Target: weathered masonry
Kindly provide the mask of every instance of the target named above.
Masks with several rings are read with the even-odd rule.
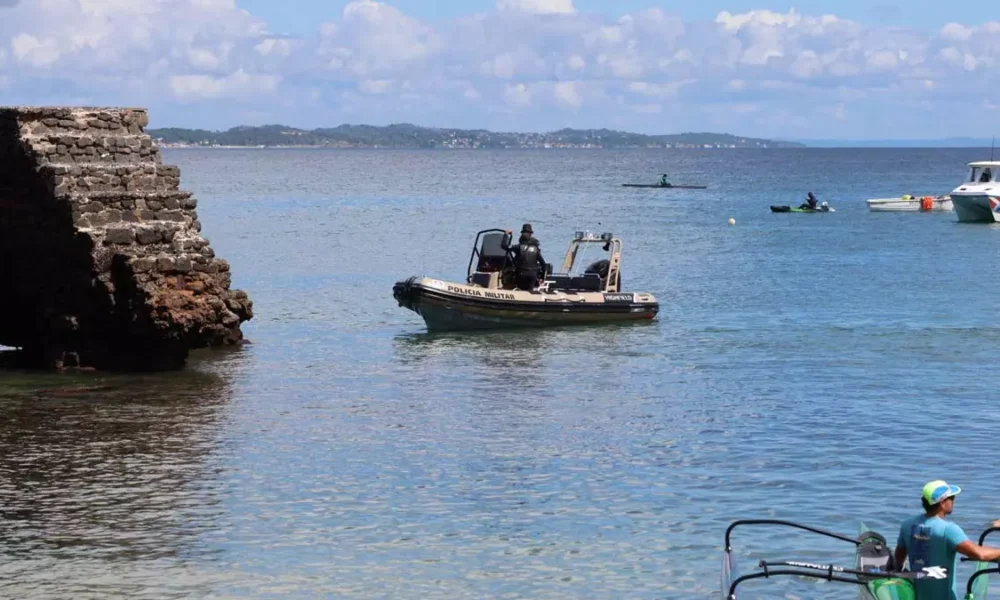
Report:
[[[242,342],[241,323],[252,318],[252,303],[245,292],[231,289],[230,264],[215,256],[197,218],[195,197],[179,189],[180,169],[162,163],[158,148],[144,131],[149,119],[145,110],[121,108],[0,107],[0,345],[18,347],[31,365],[45,368],[88,367],[110,370],[168,370],[182,367],[190,349]]]

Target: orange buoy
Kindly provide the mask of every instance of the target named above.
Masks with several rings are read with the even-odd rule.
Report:
[[[921,199],[921,210],[926,211],[931,211],[933,208],[933,198],[929,196],[926,196]]]

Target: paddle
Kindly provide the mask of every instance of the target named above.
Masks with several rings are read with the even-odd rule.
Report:
[[[787,566],[836,573],[851,574],[876,578],[910,579],[914,580],[928,578],[935,579],[947,579],[947,569],[942,567],[927,567],[917,571],[894,572],[872,571],[864,571],[845,568],[830,564],[826,565],[795,561],[772,561],[760,560],[759,567],[766,569],[770,566]]]

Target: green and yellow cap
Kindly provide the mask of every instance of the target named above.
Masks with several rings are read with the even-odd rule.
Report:
[[[923,487],[922,494],[922,498],[932,505],[936,504],[950,497],[956,496],[962,491],[960,487],[951,485],[942,480],[936,480],[928,483]]]

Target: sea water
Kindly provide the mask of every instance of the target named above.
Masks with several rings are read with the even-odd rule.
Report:
[[[993,305],[999,294],[1000,227],[957,223],[954,213],[870,214],[865,198],[948,193],[966,177],[965,162],[984,158],[981,150],[540,150],[468,151],[166,149],[165,159],[182,168],[182,188],[194,192],[205,237],[232,266],[234,286],[250,293],[256,317],[243,327],[252,344],[238,350],[194,353],[185,372],[140,376],[2,374],[0,398],[0,598],[717,598],[725,526],[739,518],[784,518],[853,535],[862,520],[894,542],[899,521],[919,511],[922,484],[938,477],[963,487],[953,517],[972,537],[1000,516],[1000,484],[991,465],[1000,429],[999,393],[991,372],[1000,337]],[[574,231],[611,232],[623,240],[623,287],[656,294],[662,309],[654,324],[429,336],[420,317],[394,303],[392,283],[416,274],[463,281],[477,230],[498,227],[516,230],[531,222],[547,261],[559,264]],[[792,531],[746,529],[734,536],[737,560],[746,572],[764,557],[853,564],[851,545]],[[745,598],[848,598],[858,593],[852,586],[777,579],[746,584]],[[810,190],[837,210],[826,214],[772,214],[769,204],[799,205]],[[674,183],[707,184],[707,190],[628,189],[621,182],[654,183],[665,172]]]

